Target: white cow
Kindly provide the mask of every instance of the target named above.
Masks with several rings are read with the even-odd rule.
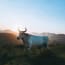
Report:
[[[19,39],[23,40],[25,47],[29,48],[30,50],[32,47],[33,46],[43,47],[47,48],[48,42],[48,36],[38,36],[27,33],[25,33],[27,30],[25,27],[25,31],[20,31],[19,29],[19,36],[17,37],[18,41]]]

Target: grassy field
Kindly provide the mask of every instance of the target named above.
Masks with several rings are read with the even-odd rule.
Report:
[[[47,49],[42,49],[41,53],[39,49],[32,49],[32,51],[30,52],[28,51],[24,52],[22,47],[14,46],[7,46],[5,47],[0,47],[0,65],[65,65],[65,49],[64,51],[65,47],[65,46],[58,46]]]
[[[65,65],[65,45],[59,45],[53,46],[49,46],[49,48],[47,49],[42,48],[40,52],[40,49],[35,48],[31,48],[33,49],[29,52],[30,51],[25,51],[24,53],[23,48],[20,44],[18,47],[17,43],[19,43],[15,41],[14,43],[14,39],[16,38],[11,35],[10,37],[6,36],[4,38],[4,34],[3,37],[1,33],[0,38],[0,65]],[[16,43],[16,45],[12,45],[15,44]],[[7,43],[9,44],[6,44]]]

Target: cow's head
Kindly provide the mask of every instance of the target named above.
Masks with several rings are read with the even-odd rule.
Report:
[[[24,31],[19,30],[19,33],[17,37],[18,40],[22,40],[25,46],[28,47],[28,40],[27,40],[29,36],[29,34],[25,33],[27,31],[26,27]]]
[[[25,32],[27,31],[26,27],[24,31],[23,31],[19,29],[18,28],[19,33],[17,37],[18,40],[21,39],[23,40],[25,37]]]

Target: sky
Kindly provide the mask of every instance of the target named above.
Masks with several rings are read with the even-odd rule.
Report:
[[[65,0],[0,0],[0,29],[3,28],[10,28],[14,30],[17,30],[18,26],[22,26],[26,27],[29,32],[36,32],[40,33],[44,32],[57,33],[64,33],[65,35]]]

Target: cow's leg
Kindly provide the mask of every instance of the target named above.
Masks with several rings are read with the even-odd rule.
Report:
[[[28,49],[29,53],[31,51],[31,47],[33,46],[29,45]]]
[[[44,48],[47,48],[47,43],[45,43],[43,44]]]
[[[24,54],[26,51],[26,46],[24,44]]]
[[[42,50],[43,46],[41,46],[39,47],[40,51],[40,56],[42,54]]]
[[[42,54],[47,47],[47,45],[48,44],[44,43],[40,46],[40,54]]]
[[[24,50],[25,55],[30,55],[31,51],[31,46],[29,45],[30,46],[25,45]]]

